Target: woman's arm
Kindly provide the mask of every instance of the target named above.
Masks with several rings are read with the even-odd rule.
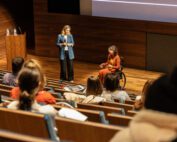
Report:
[[[61,35],[59,34],[57,38],[57,40],[56,45],[60,47],[64,46],[64,44],[65,43],[61,42]]]
[[[108,55],[107,61],[103,63],[102,62],[99,66],[101,67],[99,68],[105,68],[108,64],[109,60],[109,56]]]
[[[120,57],[118,55],[115,60],[115,65],[113,67],[112,65],[112,69],[119,69],[120,67]]]
[[[73,48],[74,44],[74,40],[72,35],[70,35],[71,42],[66,44],[69,46],[72,46]]]

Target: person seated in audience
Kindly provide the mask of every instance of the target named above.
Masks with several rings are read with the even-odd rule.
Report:
[[[118,75],[114,73],[109,73],[105,76],[104,83],[104,89],[102,94],[101,95],[102,97],[106,99],[106,101],[114,101],[116,99],[123,103],[126,101],[124,100],[131,100],[128,94],[124,91],[119,89],[120,87],[119,82]]]
[[[19,73],[18,77],[19,95],[18,100],[11,102],[7,107],[7,108],[12,109],[16,109],[28,111],[37,112],[54,115],[58,114],[57,113],[57,112],[52,106],[48,105],[43,106],[38,104],[35,98],[36,98],[36,94],[39,92],[41,84],[41,76],[42,78],[40,71],[36,68],[28,68],[24,67]]]
[[[153,80],[149,80],[147,81],[146,82],[143,88],[142,93],[141,95],[136,97],[134,106],[135,110],[139,110],[143,108],[144,106],[144,102],[146,93],[150,86],[151,84],[152,86]]]
[[[12,59],[12,73],[7,73],[3,76],[2,83],[6,85],[15,86],[16,86],[17,82],[16,84],[16,78],[18,74],[18,73],[21,69],[23,65],[24,61],[24,59],[20,57],[14,57],[16,58]]]
[[[130,123],[129,128],[127,128],[116,134],[111,141],[112,142],[145,142],[172,142],[177,136],[177,67],[171,75],[165,75],[161,77],[152,84],[147,91],[145,99],[144,108],[139,112],[136,115]]]
[[[90,76],[87,80],[86,96],[87,96],[83,101],[82,103],[98,103],[102,101],[106,101],[105,99],[101,97],[101,96],[103,89],[102,85],[98,77]]]
[[[73,104],[74,107],[76,104],[77,103],[82,103],[82,101],[87,97],[85,95],[81,95],[73,92],[65,92],[63,95],[66,100]],[[58,103],[57,102],[57,104],[58,104]]]
[[[170,142],[177,142],[177,136],[175,139]]]
[[[28,60],[24,63],[23,69],[24,68],[34,69],[32,68],[39,70],[41,78],[40,76],[40,82],[41,82],[39,87],[39,91],[35,97],[35,98],[38,103],[50,104],[54,104],[56,103],[56,99],[53,95],[52,97],[52,94],[46,91],[43,91],[44,88],[46,84],[46,79],[44,74],[39,63],[35,60],[32,59]],[[13,99],[17,99],[19,97],[20,91],[19,87],[14,87],[11,91],[10,95]]]
[[[81,95],[74,93],[68,92],[64,93],[64,95],[66,99],[66,100],[71,101],[73,101],[77,103],[96,103],[96,102],[104,99],[100,97],[100,96],[102,92],[102,85],[98,77],[90,76],[87,80],[87,84],[86,93],[85,95]]]
[[[109,54],[106,62],[101,64],[100,66],[101,70],[99,72],[99,77],[102,83],[104,82],[104,78],[106,74],[111,73],[113,73],[117,71],[118,69],[119,71],[120,65],[120,59],[117,47],[114,45],[113,45],[108,48],[108,52]]]

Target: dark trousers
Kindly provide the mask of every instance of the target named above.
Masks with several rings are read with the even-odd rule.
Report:
[[[74,76],[73,65],[73,60],[71,60],[69,59],[69,55],[68,51],[65,51],[65,56],[64,60],[60,60],[60,70],[61,68],[60,73],[60,79],[63,80],[68,80],[69,81],[74,80]]]

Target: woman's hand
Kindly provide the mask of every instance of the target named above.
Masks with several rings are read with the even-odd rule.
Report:
[[[67,46],[73,46],[73,44],[71,43],[67,43]]]
[[[142,99],[141,96],[137,96],[135,102],[134,107],[136,110],[140,110],[143,106],[144,104]]]
[[[98,66],[102,69],[105,67],[105,63],[103,63]]]
[[[67,46],[67,43],[65,42],[62,44],[65,46]]]
[[[59,45],[61,46],[59,47],[66,46],[66,43],[60,43]]]
[[[113,67],[110,63],[107,67],[108,69],[112,69]]]

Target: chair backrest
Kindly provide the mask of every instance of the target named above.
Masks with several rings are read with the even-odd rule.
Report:
[[[4,95],[5,96],[10,97],[10,90],[2,89],[0,89],[0,95]]]
[[[50,137],[47,126],[45,118],[46,117],[42,114],[38,114],[30,112],[23,111],[17,110],[13,110],[5,108],[0,108],[0,129],[8,130],[14,132],[28,135],[45,138],[49,138]]]
[[[68,140],[76,142],[107,142],[113,137],[115,133],[123,129],[121,127],[113,126],[106,125],[92,122],[83,122],[72,120],[66,119],[59,117],[57,117],[56,120],[56,125],[58,129],[59,135],[59,137],[63,140]]]
[[[127,115],[129,116],[133,116],[132,117],[136,115],[138,112],[132,110],[128,110],[130,111],[127,111]]]
[[[0,79],[2,79],[4,75],[4,73],[0,72]]]
[[[123,108],[125,110],[125,114],[128,110],[133,110],[134,106],[132,105],[119,103],[113,102],[101,102],[100,105],[114,107],[119,108]]]
[[[118,108],[107,106],[102,106],[94,104],[84,104],[78,103],[77,106],[79,108],[91,110],[95,110],[102,111],[105,113],[106,116],[108,113],[114,113],[121,114],[122,112],[120,108]]]
[[[133,100],[125,100],[125,104],[134,105],[135,103],[135,101]],[[114,99],[115,102],[120,103],[120,100],[118,99]]]
[[[2,84],[3,80],[4,79],[0,78],[0,84]]]
[[[9,71],[7,70],[0,70],[1,73],[9,73]]]
[[[3,89],[10,90],[14,87],[8,85],[0,84],[0,88]]]
[[[93,110],[89,110],[85,109],[73,108],[76,110],[82,113],[88,117],[88,119],[86,120],[93,122],[101,122],[101,117],[103,116],[100,116],[101,112],[99,111]],[[57,105],[52,105],[55,109],[59,110],[64,107]]]
[[[31,136],[20,134],[8,131],[0,130],[0,142],[53,142],[50,140],[46,140],[48,139],[44,140],[46,139]]]
[[[132,117],[128,116],[119,115],[115,114],[109,114],[108,113],[107,118],[109,122],[109,124],[117,125],[122,126],[128,126],[130,122],[132,119]]]
[[[134,105],[135,103],[135,101],[131,100],[125,100],[125,104]]]

